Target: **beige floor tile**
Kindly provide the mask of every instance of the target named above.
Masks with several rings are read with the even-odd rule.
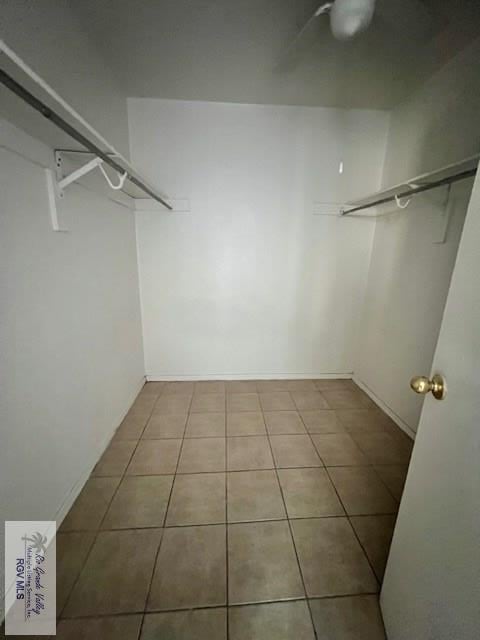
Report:
[[[347,518],[338,517],[334,518],[305,519],[291,521],[295,543],[307,591],[308,597],[317,597],[377,592],[377,582],[366,557],[356,538]]]
[[[229,598],[231,603],[249,603],[303,597],[304,592],[289,528],[287,521],[271,521],[228,525],[229,589]]]
[[[272,469],[274,465],[267,436],[243,436],[241,437],[231,437],[227,438],[227,468],[229,471],[262,469]]]
[[[228,522],[236,522],[287,518],[276,474],[274,470],[261,470],[259,471],[242,471],[228,473],[227,481],[228,517]]]
[[[166,526],[181,525],[191,525],[225,523],[226,517],[226,482],[224,473],[204,473],[189,475],[176,475],[166,521]]]
[[[385,432],[385,425],[391,419],[379,410],[363,409],[343,409],[336,412],[341,423],[345,426],[346,430],[352,433]]]
[[[305,600],[290,602],[282,602],[234,607],[229,609],[229,636],[231,640],[293,640],[316,640],[307,603]]]
[[[384,629],[377,596],[373,595],[360,595],[360,596],[337,598],[329,598],[309,601],[317,634],[318,640],[386,640]]]
[[[248,381],[228,381],[226,384],[226,390],[227,394],[234,393],[257,393],[257,383],[253,379]]]
[[[195,393],[192,400],[191,409],[191,413],[218,412],[225,412],[225,395],[216,393]]]
[[[277,436],[270,436],[270,440],[276,467],[278,468],[323,466],[321,461],[308,435],[281,435]]]
[[[212,437],[225,437],[225,413],[220,413],[208,412],[206,413],[194,413],[189,415],[185,432],[185,438]]]
[[[140,394],[137,397],[129,411],[128,415],[141,415],[146,413],[151,412],[157,400],[157,396],[150,394],[144,395]]]
[[[260,411],[256,412],[249,412],[227,413],[227,436],[261,435],[266,435],[266,430],[263,415]]]
[[[188,413],[192,401],[192,394],[186,394],[186,395],[177,393],[165,394],[165,393],[160,396],[155,405],[152,415],[179,414]]]
[[[367,433],[363,434],[352,434],[352,436],[359,447],[372,464],[408,464],[411,453],[408,446],[403,442],[393,437],[388,433]]]
[[[308,379],[304,379],[302,380],[291,380],[287,381],[287,390],[291,392],[313,392],[318,390],[315,384],[314,380]]]
[[[289,517],[293,518],[316,517],[346,515],[326,471],[322,468],[305,468],[303,469],[279,469],[278,473]]]
[[[136,446],[136,442],[130,441],[119,441],[110,443],[110,444],[100,459],[91,475],[94,476],[122,476],[128,464]]]
[[[154,414],[148,422],[144,432],[143,431],[142,439],[179,439],[183,438],[188,414],[184,413],[182,414]]]
[[[184,440],[179,462],[177,473],[183,474],[205,472],[220,472],[225,471],[226,459],[226,438],[197,438]]]
[[[312,439],[319,454],[323,462],[327,466],[358,465],[366,465],[370,463],[348,433],[341,434],[316,434],[312,435]]]
[[[114,493],[120,482],[120,477],[91,477],[86,483],[61,525],[60,530],[65,531],[95,530],[99,527],[103,517],[106,512]]]
[[[195,383],[195,393],[197,394],[210,393],[225,394],[226,388],[224,381],[200,381]]]
[[[300,414],[308,432],[322,434],[346,432],[345,428],[338,419],[337,412],[333,410],[309,410],[305,411],[301,411]]]
[[[258,380],[257,383],[257,391],[260,393],[266,393],[282,391],[289,391],[289,380]]]
[[[328,470],[331,479],[336,488],[348,515],[384,514],[389,514],[397,512],[398,504],[391,495],[376,473],[371,467],[363,466],[356,466],[332,467]]]
[[[271,391],[273,392],[260,393],[259,395],[261,404],[263,411],[290,410],[297,410],[290,393],[286,391]]]
[[[222,605],[226,604],[226,532],[225,525],[204,526],[169,528],[165,529],[147,605],[148,610],[160,610]]]
[[[143,612],[155,559],[162,533],[162,529],[135,529],[123,531],[106,531],[99,533],[84,568],[68,602],[65,611],[66,617],[134,612]]]
[[[157,396],[165,389],[166,383],[162,381],[158,381],[156,382],[147,382],[140,391],[140,395],[152,395]]]
[[[182,440],[178,439],[165,439],[163,440],[141,440],[137,448],[127,469],[127,475],[152,475],[165,474],[167,475],[175,473]]]
[[[335,409],[364,408],[374,408],[375,406],[369,397],[361,390],[336,389],[334,390],[323,390],[322,393],[330,408]]]
[[[136,615],[110,616],[98,618],[66,619],[60,620],[57,629],[56,640],[137,640],[143,616],[141,613]]]
[[[260,411],[260,407],[259,398],[257,393],[231,393],[227,395],[227,412],[255,412]]]
[[[264,413],[268,433],[273,435],[286,434],[293,434],[306,433],[305,427],[297,411],[270,411]]]
[[[133,415],[134,416],[126,416],[116,431],[113,439],[114,441],[131,440],[138,440],[141,436],[147,422],[148,418],[146,415],[137,416]]]
[[[327,403],[319,391],[296,391],[291,393],[292,397],[298,410],[301,410],[328,409],[329,407]]]
[[[351,379],[316,379],[315,382],[316,388],[322,392],[324,391],[339,390],[354,390],[358,389],[358,388]]]
[[[392,515],[376,515],[374,516],[357,516],[350,519],[360,541],[367,555],[379,581],[382,582],[392,538],[395,524],[396,516]]]
[[[102,525],[102,529],[117,529],[151,527],[163,527],[165,515],[174,476],[155,475],[157,476],[126,476],[122,481],[109,509]]]
[[[163,391],[163,395],[192,395],[194,391],[195,386],[195,382],[189,381],[174,381],[166,384]]]
[[[183,611],[178,611],[148,614],[145,616],[140,640],[227,640],[227,608],[211,608]]]
[[[82,569],[88,554],[94,542],[95,536],[95,532],[77,532],[65,533],[59,532],[56,537],[56,561],[57,575],[56,577],[57,615],[60,615],[66,603],[72,589]]]
[[[400,501],[402,496],[404,486],[408,469],[408,465],[375,465],[375,469],[396,500]]]
[[[387,419],[385,425],[385,431],[393,437],[409,454],[410,457],[413,449],[414,440],[397,425],[393,421]]]
[[[149,418],[154,408],[141,405],[135,406],[134,404],[130,409],[124,419],[129,419],[146,422]]]

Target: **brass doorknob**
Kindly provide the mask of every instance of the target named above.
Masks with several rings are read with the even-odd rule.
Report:
[[[411,379],[410,384],[411,387],[416,393],[424,395],[430,392],[438,400],[444,399],[446,394],[446,383],[444,378],[440,374],[436,374],[430,379],[425,376],[416,376]]]

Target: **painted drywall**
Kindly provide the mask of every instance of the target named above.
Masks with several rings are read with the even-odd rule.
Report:
[[[128,99],[132,161],[173,198],[188,198],[191,210],[187,213],[166,213],[160,210],[136,212],[146,371],[151,378],[314,375],[351,372],[374,229],[374,221],[313,215],[316,202],[344,202],[355,193],[379,187],[383,164],[388,117],[385,112],[174,101],[149,99]],[[339,175],[339,162],[344,162],[344,173]]]
[[[61,520],[141,387],[144,373],[136,253],[134,216],[130,210],[77,185],[72,185],[59,205],[70,225],[67,233],[53,233],[50,224],[44,168],[2,147],[0,153],[0,354],[0,520]],[[36,157],[50,158],[52,152],[33,140],[29,141],[38,150]]]
[[[415,198],[404,212],[393,209],[393,213],[377,219],[362,325],[362,331],[355,371],[356,377],[386,405],[412,433],[416,431],[424,399],[410,392],[408,381],[415,374],[429,374],[472,184],[470,180],[452,187],[451,196],[452,213],[445,243],[435,244],[443,224],[441,201],[446,195],[446,188]],[[384,185],[395,184],[405,179],[459,160],[480,151],[480,136],[478,128],[478,112],[480,108],[480,39],[430,79],[418,92],[392,112],[385,165]]]
[[[28,0],[1,0],[0,38],[48,83],[99,132],[125,156],[129,156],[126,98],[115,76],[76,14],[65,0],[43,0],[39,2]],[[32,135],[50,144],[53,130],[44,119],[32,117],[32,109],[24,105],[6,89],[0,88],[0,115],[28,131]]]

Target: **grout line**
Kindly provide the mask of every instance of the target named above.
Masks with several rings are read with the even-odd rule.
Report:
[[[228,608],[230,604],[229,599],[230,599],[229,590],[229,536],[228,513],[228,461],[227,418],[227,395],[225,395],[225,539],[226,547],[225,551],[226,559],[226,567],[225,571],[226,581],[225,591],[226,603],[226,640],[230,639],[230,633],[229,612]]]
[[[292,525],[288,515],[288,511],[283,489],[281,484],[277,466],[276,465],[273,450],[270,439],[270,435],[267,428],[267,437],[271,453],[275,466],[275,473],[283,504],[290,534],[298,568],[301,579],[309,613],[313,633],[315,638],[317,638],[317,633],[314,622],[312,610],[308,600],[308,596],[304,577],[295,540],[293,533]],[[264,417],[263,415],[265,422],[265,414]]]
[[[175,467],[175,471],[172,478],[172,483],[164,515],[162,536],[153,563],[151,576],[148,587],[144,605],[144,612],[140,628],[140,637],[142,632],[146,613],[148,612],[148,605],[149,601],[154,577],[160,552],[164,538],[167,518],[174,487],[183,447],[185,439],[184,437],[190,415],[190,412],[193,400],[193,396],[192,394],[188,408],[187,417],[185,424],[183,435]]]
[[[216,526],[224,524],[247,524],[271,522],[276,522],[288,520],[294,521],[301,520],[314,520],[333,519],[349,517],[348,514],[345,513],[336,515],[308,516],[304,516],[269,518],[263,518],[248,520],[239,520],[229,521],[225,520],[213,522],[203,522],[167,525],[163,529],[170,529],[194,527],[201,527]],[[92,533],[110,531],[152,530],[162,528],[160,525],[153,526],[127,527],[123,527],[96,529],[75,529],[59,532],[62,533]],[[352,514],[350,517],[367,517],[396,516],[398,512],[392,511],[391,512]],[[247,470],[240,473],[256,472],[265,470]],[[322,467],[312,467],[312,469],[322,469]],[[273,469],[264,471],[275,471]],[[301,470],[307,468],[297,468]]]
[[[87,620],[117,617],[147,616],[153,614],[173,613],[193,611],[204,611],[220,609],[224,609],[228,612],[228,608],[242,608],[261,605],[289,603],[292,602],[308,602],[314,600],[331,600],[343,598],[353,598],[369,596],[373,596],[378,597],[378,592],[367,591],[365,592],[322,596],[298,597],[247,602],[243,603],[233,603],[229,605],[204,605],[196,607],[192,607],[161,609],[151,609],[146,612],[139,610],[116,613],[100,613],[88,615],[63,617],[62,620]]]
[[[378,580],[372,564],[363,545],[360,540],[351,521],[346,507],[329,472],[329,467],[326,466],[323,459],[320,455],[316,447],[313,439],[310,433],[307,435],[309,435],[312,445],[319,456],[324,466],[326,472],[331,484],[344,511],[354,535],[357,540],[372,571],[374,577],[377,583],[380,591],[381,584]],[[302,420],[304,419],[300,416]]]
[[[381,587],[381,583],[378,579],[376,573],[364,546],[359,537],[351,521],[351,517],[348,512],[344,503],[341,498],[339,493],[331,477],[327,467],[325,467],[327,474],[340,502],[345,511],[346,517],[356,539],[359,544],[370,567],[374,577],[378,585],[378,593]]]
[[[376,468],[374,467],[377,465],[372,464],[371,467],[374,472],[381,483],[383,485],[394,500],[397,505],[399,506],[400,502],[397,497],[393,494],[393,492],[386,483],[378,472]],[[408,469],[408,465],[406,465],[407,467],[407,471]],[[402,493],[403,495],[403,490]],[[397,511],[398,513],[398,508]]]

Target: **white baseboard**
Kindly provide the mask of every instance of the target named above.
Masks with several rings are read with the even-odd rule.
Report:
[[[373,401],[383,411],[406,433],[410,438],[414,440],[416,436],[415,431],[406,423],[387,405],[364,383],[353,374],[353,380]]]
[[[352,379],[353,372],[339,372],[337,373],[284,373],[286,374],[272,373],[238,374],[233,374],[185,375],[155,374],[147,374],[146,379],[150,382],[173,381],[204,381],[213,380],[226,381],[271,380],[319,379]]]

